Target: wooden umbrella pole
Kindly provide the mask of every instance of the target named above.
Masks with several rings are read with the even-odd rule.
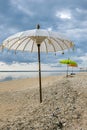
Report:
[[[42,101],[42,94],[41,81],[41,70],[40,57],[40,44],[37,44],[38,48],[38,56],[39,68],[39,87],[40,99],[40,104]]]

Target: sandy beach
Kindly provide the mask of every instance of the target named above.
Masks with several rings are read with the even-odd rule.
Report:
[[[39,91],[38,78],[32,78],[16,80],[3,82],[0,82],[0,130],[87,130],[87,74],[86,72],[84,73],[79,73],[75,75],[69,77],[65,77],[65,75],[59,76],[55,76],[43,77],[42,80],[42,89],[43,101],[40,105],[39,100]]]

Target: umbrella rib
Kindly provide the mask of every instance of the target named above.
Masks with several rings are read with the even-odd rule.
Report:
[[[32,48],[31,49],[31,53],[33,50],[34,42],[33,40]]]
[[[24,51],[27,45],[30,41],[32,39],[28,39],[28,40],[23,49],[23,51]]]
[[[19,37],[17,37],[10,40],[7,40],[8,43],[16,39],[19,40]]]
[[[67,48],[69,48],[69,46],[67,44],[68,42],[72,43],[71,42],[66,40],[67,43],[65,43],[64,39],[63,41]]]
[[[19,38],[23,35],[23,31],[21,35],[20,36],[20,37],[19,36],[12,39],[11,40],[7,40],[7,42],[10,42],[14,40]],[[21,38],[21,39],[25,38],[25,36]]]
[[[61,38],[56,38],[59,40],[63,42],[67,48],[69,48],[67,44],[66,44],[64,40],[59,39]],[[67,41],[67,40],[66,39],[66,41]],[[69,41],[68,40],[68,42],[69,42]]]
[[[14,45],[15,44],[19,41],[20,41],[20,37],[19,39],[16,40],[18,41],[16,41],[10,46],[8,50],[10,50]],[[21,38],[22,39],[25,37]],[[11,41],[10,40],[10,42],[11,42]]]
[[[4,44],[8,46],[10,42],[10,40],[6,40],[8,41]],[[14,38],[18,40],[20,39]],[[10,49],[9,48],[9,50],[10,50]]]
[[[55,53],[56,51],[55,46],[53,44],[50,39],[47,38],[47,39],[51,44],[53,47]]]
[[[18,40],[16,41],[10,46],[8,50],[10,50],[14,45],[15,44],[19,41],[20,41],[20,39],[16,39]]]
[[[46,51],[48,54],[47,44],[45,40],[44,41],[46,47]]]
[[[17,37],[10,40],[7,40],[7,42],[10,42],[16,39],[19,39],[21,37]],[[26,37],[22,37],[21,39],[25,38]]]
[[[16,47],[15,52],[21,44],[30,37],[26,37],[26,38],[22,40],[18,46]]]
[[[53,39],[55,42],[56,40],[56,42],[60,47],[63,51],[64,50],[62,46],[58,43],[58,41],[53,38],[50,39]]]
[[[68,49],[70,47],[65,43],[65,40],[64,40],[58,39],[63,42]],[[67,39],[66,41],[69,42]]]

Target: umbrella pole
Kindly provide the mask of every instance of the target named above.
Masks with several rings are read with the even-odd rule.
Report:
[[[66,77],[68,77],[68,63],[67,66],[67,73]]]
[[[42,94],[41,81],[41,70],[40,57],[40,44],[37,44],[38,48],[38,56],[39,68],[39,87],[40,99],[40,104],[42,101]]]
[[[72,75],[73,73],[73,66],[72,68]]]

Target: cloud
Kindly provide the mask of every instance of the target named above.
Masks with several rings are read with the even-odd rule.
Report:
[[[29,1],[26,1],[26,4],[25,2],[20,0],[17,0],[13,1],[15,0],[10,0],[11,3],[13,7],[14,8],[18,9],[14,11],[18,11],[17,10],[21,12],[21,13],[25,13],[23,14],[30,16],[34,15],[34,12],[29,9],[28,7]]]
[[[38,62],[29,63],[25,63],[21,62],[23,63],[15,62],[14,62],[10,64],[8,64],[4,62],[0,62],[0,71],[4,71],[2,70],[7,71],[38,71]],[[51,71],[54,70],[59,70],[61,69],[57,66],[59,66],[58,63],[54,66],[54,64],[45,64],[41,63],[41,70]],[[26,67],[25,68],[25,66],[26,66]]]
[[[48,31],[52,31],[52,27],[48,27],[47,29]]]
[[[62,11],[57,11],[56,13],[56,17],[63,19],[71,19],[72,18],[71,14],[69,10],[60,10]]]
[[[0,62],[0,70],[5,70],[3,71],[7,70],[10,71],[11,70],[15,71],[16,70],[37,70],[37,63],[28,63],[30,64],[26,63],[22,63],[14,62],[12,64],[8,64],[4,62]],[[26,67],[25,68],[25,66],[26,66]]]
[[[80,14],[87,14],[87,10],[86,9],[76,8],[76,11]]]
[[[67,29],[66,31],[66,35],[70,37],[73,37],[71,38],[81,42],[82,41],[84,41],[84,39],[87,40],[87,34],[86,36],[87,32],[87,29],[85,28],[86,29],[82,28],[84,29],[80,28],[75,28],[71,29]]]
[[[81,64],[84,66],[86,66],[87,60],[87,53],[83,54],[85,55],[79,57],[79,59],[83,62]]]
[[[4,41],[2,40],[4,40],[11,35],[17,33],[19,31],[18,28],[14,27],[7,27],[7,25],[1,25],[0,28],[0,37],[1,35],[0,43]],[[6,28],[6,29],[5,30],[5,28]]]

